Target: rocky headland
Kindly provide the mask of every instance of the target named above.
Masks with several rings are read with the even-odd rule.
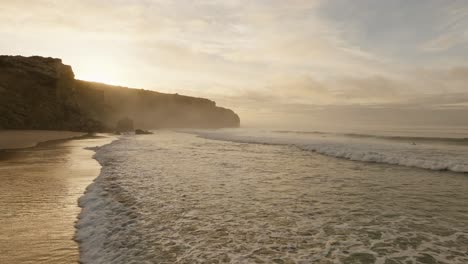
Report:
[[[5,56],[0,56],[0,129],[33,129],[87,131],[109,131],[115,129],[120,120],[129,119],[138,127],[146,129],[167,128],[212,128],[237,127],[241,124],[239,117],[232,110],[216,106],[216,102],[202,98],[198,98],[174,94],[166,94],[153,91],[115,86],[79,80],[75,79],[71,66],[63,64],[60,59],[39,57]]]

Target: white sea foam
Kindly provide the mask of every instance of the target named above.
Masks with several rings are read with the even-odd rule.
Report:
[[[80,261],[85,264],[114,263],[185,263],[398,263],[467,263],[466,246],[468,237],[466,219],[467,179],[463,175],[448,172],[426,171],[399,166],[389,169],[384,166],[369,166],[313,154],[296,148],[303,141],[292,142],[286,138],[272,143],[293,144],[293,147],[238,143],[208,140],[186,134],[167,132],[159,132],[153,135],[138,137],[125,136],[109,145],[97,149],[96,158],[102,166],[101,174],[78,201],[82,209],[77,226],[76,238],[80,246]],[[264,141],[271,144],[276,135],[274,134]],[[321,142],[327,147],[331,142]]]
[[[434,170],[447,170],[457,172],[468,172],[468,146],[465,139],[419,138],[413,137],[409,138],[401,137],[385,137],[364,135],[348,134],[306,133],[290,133],[266,131],[247,129],[224,129],[226,130],[200,131],[190,131],[204,138],[247,143],[290,145],[296,146],[303,150],[311,151],[334,157],[347,159],[355,161],[382,163]]]

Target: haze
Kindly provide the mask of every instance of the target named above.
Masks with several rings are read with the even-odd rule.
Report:
[[[64,63],[73,65],[76,78],[107,83],[210,98],[240,114],[244,126],[292,127],[313,129],[319,126],[343,125],[436,126],[468,126],[468,1],[406,0],[383,0],[251,1],[87,0],[78,1],[68,0],[55,1],[49,0],[0,0],[0,53],[14,55],[38,55],[62,58]]]

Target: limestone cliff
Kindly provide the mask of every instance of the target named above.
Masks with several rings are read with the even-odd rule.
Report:
[[[36,57],[6,56],[0,56],[0,128],[13,129],[36,129],[71,130],[98,130],[102,128],[99,123],[81,114],[74,92],[75,81],[73,72],[70,66],[63,65],[60,59]]]
[[[113,129],[119,119],[128,117],[134,120],[135,126],[145,128],[189,127],[208,128],[233,127],[239,126],[239,117],[231,110],[219,107],[214,102],[207,99],[161,93],[138,89],[134,89],[76,80],[71,67],[63,64],[60,59],[38,57],[0,56],[0,128],[9,129],[49,129],[91,131],[107,130]]]
[[[208,128],[239,127],[239,117],[231,110],[216,106],[215,102],[207,99],[184,96],[176,94],[168,94],[140,89],[134,89],[84,81],[76,81],[76,94],[79,103],[86,115],[95,119],[100,120],[107,126],[111,126],[116,123],[121,119],[127,117],[134,121],[134,126],[147,129],[158,128],[177,127]]]

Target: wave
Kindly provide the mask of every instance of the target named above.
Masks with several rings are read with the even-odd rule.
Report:
[[[357,138],[372,138],[379,139],[394,140],[412,142],[437,142],[448,143],[461,144],[468,145],[468,138],[462,137],[463,138],[451,137],[433,137],[427,136],[429,137],[407,136],[398,136],[376,135],[371,134],[349,133],[335,133],[331,132],[311,131],[298,131],[278,130],[272,131],[276,133],[288,134],[311,135],[324,135],[343,136]]]
[[[78,201],[82,209],[77,224],[76,238],[80,247],[80,263],[197,263],[228,262],[232,263],[277,262],[313,263],[327,261],[356,261],[364,253],[382,264],[386,260],[381,251],[394,252],[399,251],[401,237],[422,237],[425,242],[397,255],[398,260],[422,258],[429,254],[438,260],[453,263],[466,263],[463,253],[465,236],[463,218],[465,214],[463,184],[457,177],[440,180],[416,171],[408,171],[407,177],[401,177],[401,171],[394,172],[384,167],[376,170],[358,171],[350,164],[328,171],[338,162],[331,162],[320,167],[323,160],[311,157],[299,160],[302,156],[294,147],[281,149],[238,143],[215,142],[177,133],[159,131],[154,135],[146,137],[124,136],[110,144],[97,148],[95,158],[102,165],[101,173]],[[274,143],[291,143],[306,148],[305,138],[291,137],[276,133],[263,133],[252,131],[203,131],[198,133],[207,137],[222,139],[253,140]],[[340,143],[329,140],[321,143],[331,145]],[[410,185],[417,180],[418,188]],[[426,221],[428,216],[433,217],[430,222]],[[436,231],[428,233],[428,227]],[[282,167],[290,162],[293,166]],[[390,175],[399,176],[389,180]]]
[[[84,195],[79,198],[78,203],[82,210],[79,215],[76,225],[75,241],[79,242],[80,252],[80,263],[146,263],[145,261],[133,256],[134,250],[127,245],[135,242],[135,237],[140,235],[134,232],[133,227],[135,223],[134,216],[132,209],[134,202],[129,194],[125,192],[126,185],[121,182],[117,182],[118,177],[133,172],[132,170],[126,171],[116,169],[116,165],[123,163],[126,151],[135,151],[126,145],[127,140],[123,137],[109,144],[91,149],[97,152],[94,156],[101,166],[101,171],[99,176],[86,189]],[[133,261],[123,258],[127,254],[133,257]]]
[[[310,151],[333,157],[357,161],[377,163],[381,163],[434,170],[444,170],[458,172],[468,173],[468,151],[465,145],[468,139],[439,139],[446,141],[464,144],[420,144],[424,141],[434,141],[434,139],[411,137],[399,137],[373,136],[357,134],[352,134],[336,136],[338,134],[319,132],[308,132],[310,133],[299,132],[269,131],[271,132],[248,130],[219,130],[215,131],[191,131],[202,138],[248,143],[270,144],[277,145],[292,145],[306,151]],[[399,139],[393,142],[384,140],[368,140],[371,139]],[[413,142],[418,140],[418,144]]]

